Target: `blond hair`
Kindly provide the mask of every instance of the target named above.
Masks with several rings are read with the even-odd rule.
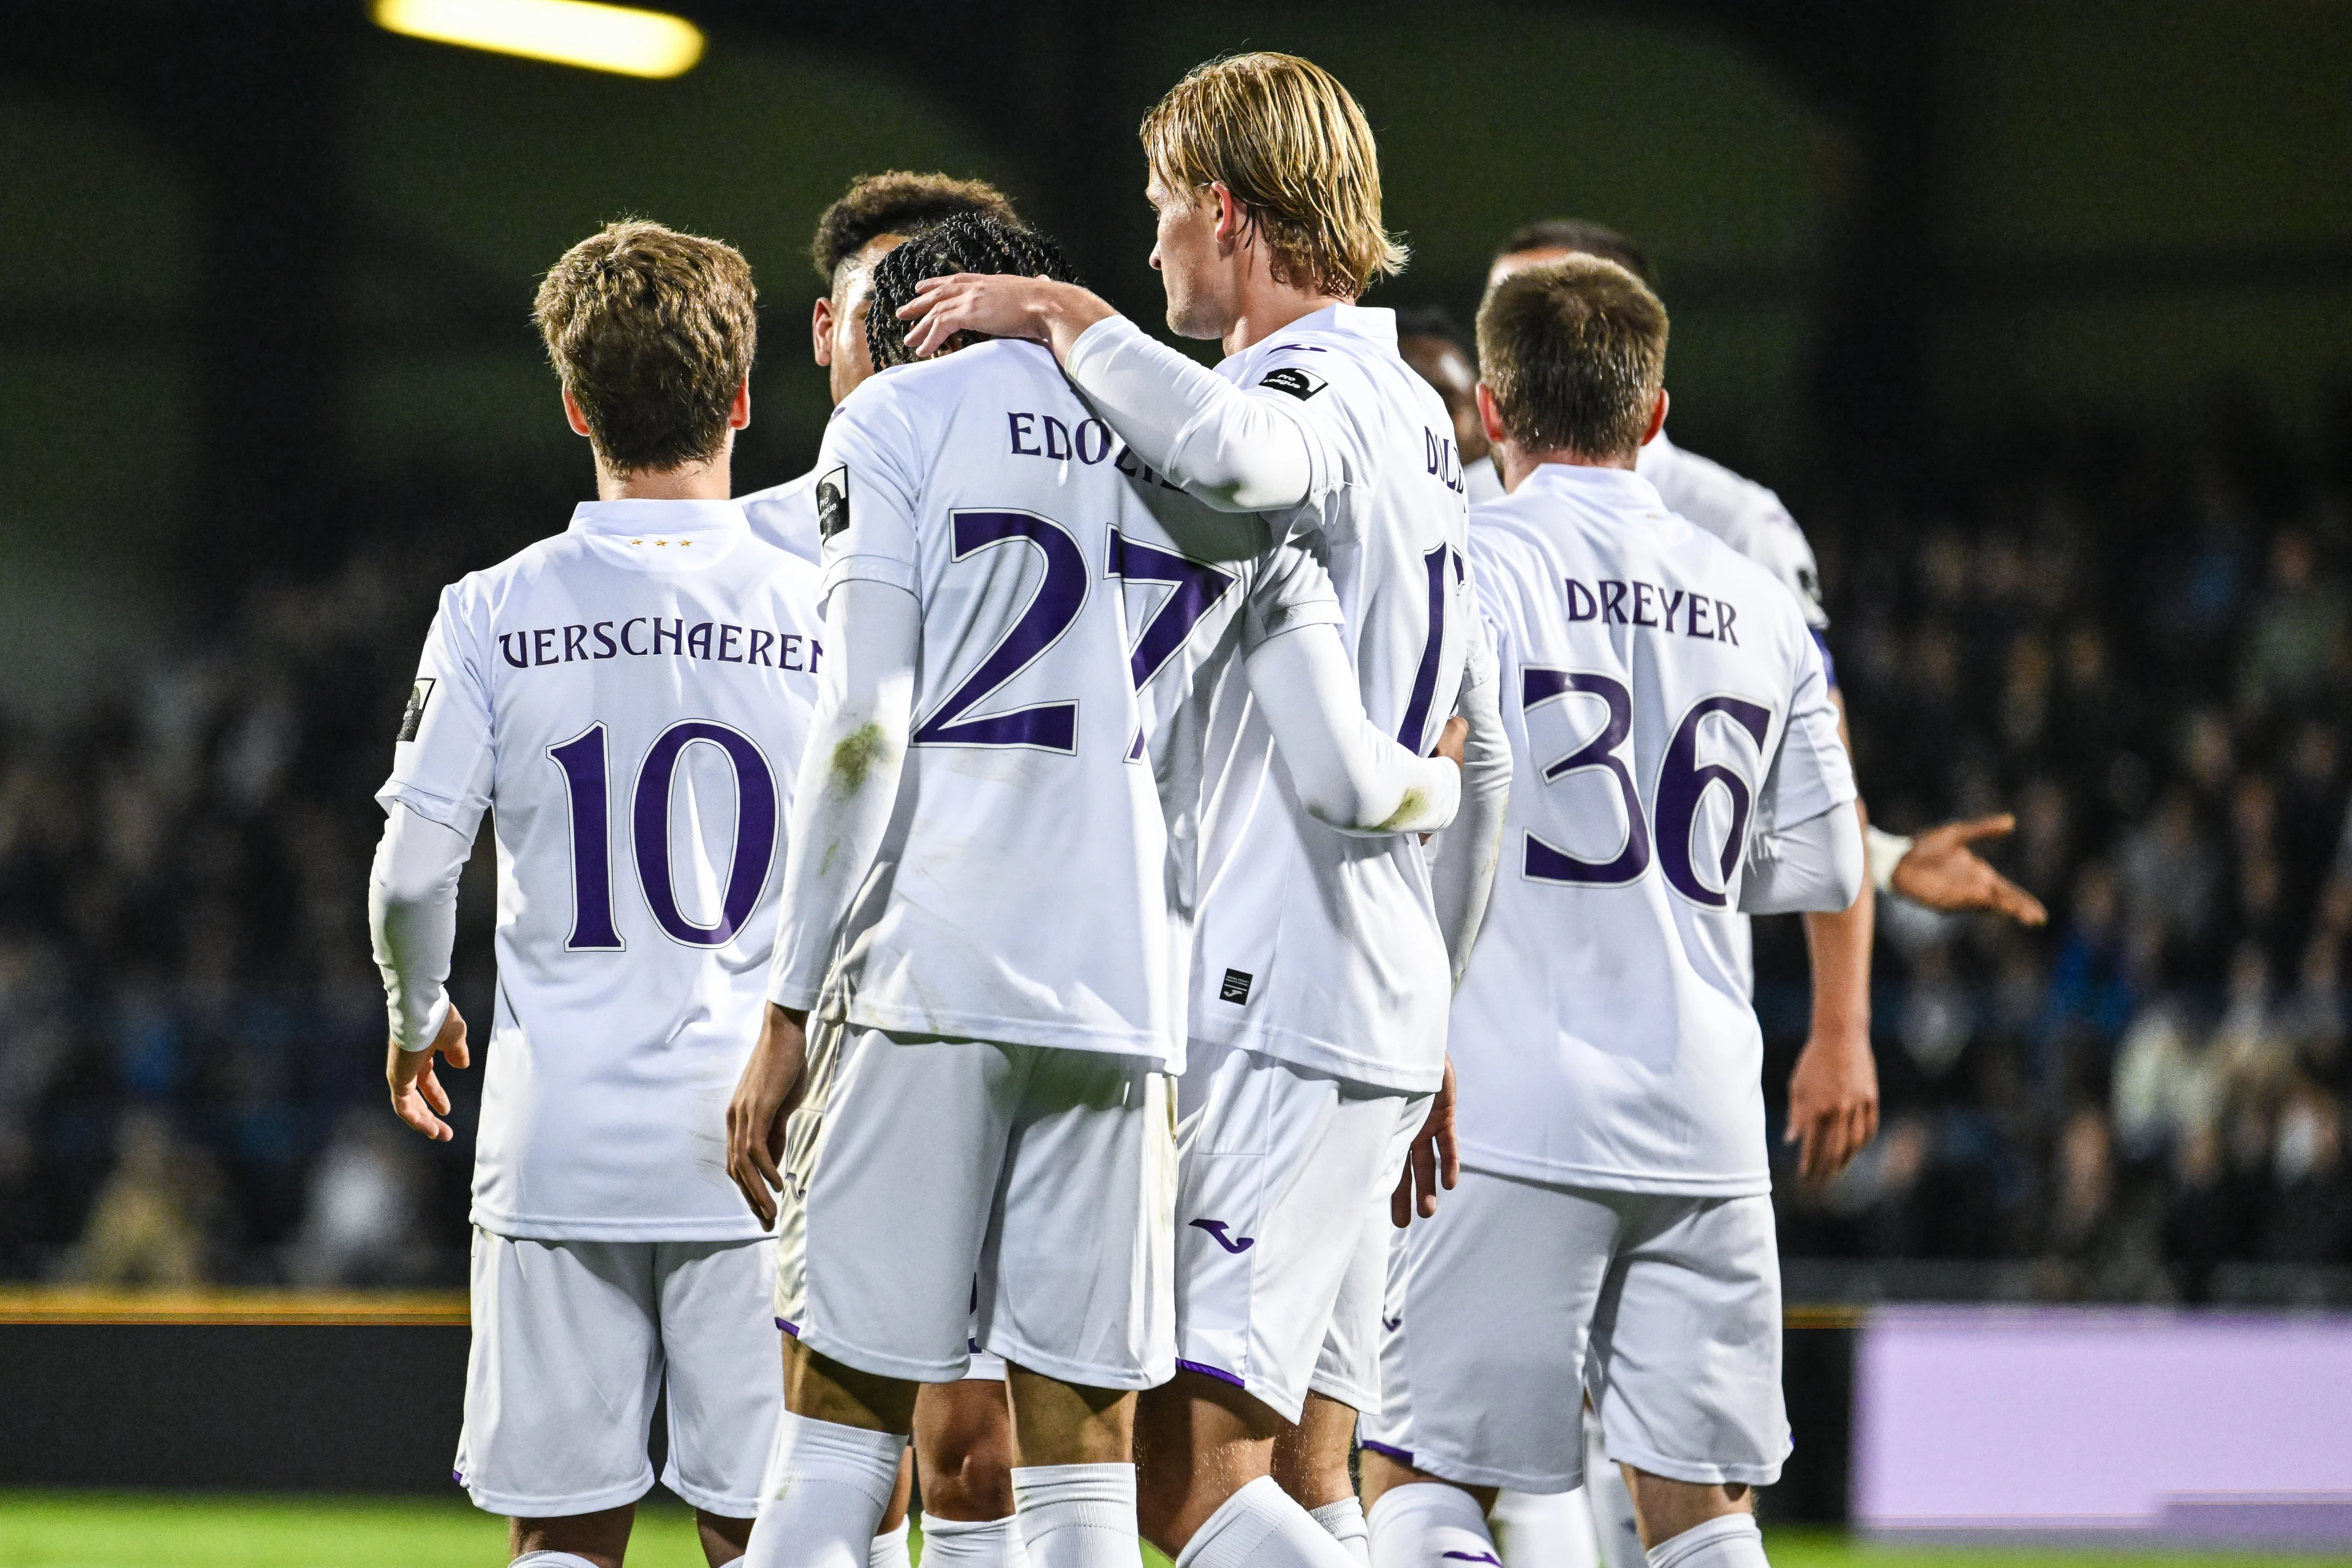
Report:
[[[1626,268],[1601,257],[1580,254],[1514,274],[1492,289],[1479,310],[1476,331],[1482,374],[1506,432],[1516,445],[1527,452],[1563,451],[1590,459],[1632,457],[1639,451],[1662,388],[1669,325],[1666,310],[1655,294]]]
[[[552,366],[582,411],[599,455],[618,473],[664,472],[715,458],[724,446],[733,397],[752,366],[756,342],[755,290],[745,258],[723,242],[680,233],[647,220],[625,220],[610,224],[567,251],[541,282],[533,311]]]
[[[1205,63],[1192,70],[1146,115],[1139,131],[1152,174],[1170,190],[1195,194],[1214,183],[1224,184],[1265,237],[1274,280],[1346,299],[1357,298],[1374,279],[1403,269],[1408,249],[1382,227],[1380,173],[1374,136],[1359,106],[1335,77],[1306,59],[1276,52],[1252,52]]]

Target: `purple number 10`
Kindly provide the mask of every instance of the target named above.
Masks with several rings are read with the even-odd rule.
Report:
[[[1655,814],[1656,860],[1669,885],[1696,902],[1713,908],[1726,907],[1728,894],[1701,883],[1691,860],[1690,839],[1706,790],[1719,785],[1728,795],[1733,819],[1717,863],[1720,879],[1727,889],[1745,851],[1752,803],[1752,784],[1729,766],[1696,762],[1702,721],[1717,714],[1744,729],[1760,749],[1769,730],[1770,710],[1761,705],[1724,695],[1702,700],[1685,713],[1674,731],[1659,772]],[[1602,700],[1608,712],[1601,730],[1592,740],[1542,770],[1547,784],[1578,770],[1595,769],[1608,772],[1620,795],[1628,824],[1623,847],[1610,860],[1599,862],[1579,859],[1530,832],[1527,835],[1522,869],[1528,879],[1570,884],[1622,887],[1641,878],[1653,861],[1653,838],[1633,776],[1619,753],[1633,731],[1633,696],[1622,682],[1606,675],[1530,667],[1522,671],[1522,710],[1578,692]]]
[[[778,832],[778,793],[765,756],[749,737],[727,725],[709,721],[681,721],[658,734],[638,768],[630,812],[635,866],[641,890],[657,924],[672,940],[696,947],[724,947],[747,922],[770,876]],[[671,795],[679,761],[688,745],[714,744],[729,760],[735,778],[737,808],[731,858],[717,924],[700,927],[688,921],[677,903],[670,858]],[[601,721],[548,752],[564,773],[569,799],[575,914],[566,949],[619,951],[627,946],[616,928],[612,887],[606,728]]]

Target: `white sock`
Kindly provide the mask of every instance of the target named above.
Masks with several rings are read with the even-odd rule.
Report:
[[[1010,1472],[1015,1496],[1017,1526],[1027,1559],[1036,1568],[1135,1568],[1139,1551],[1135,1470],[1131,1462],[1013,1468]]]
[[[873,1535],[868,1551],[868,1568],[913,1568],[909,1551],[910,1520],[902,1520],[898,1527],[886,1533]]]
[[[545,1550],[525,1553],[510,1560],[509,1568],[597,1568],[592,1560],[572,1553]]]
[[[1673,1537],[1646,1552],[1649,1568],[1769,1568],[1759,1529],[1752,1514],[1742,1512],[1720,1516]]]
[[[1601,1568],[1592,1515],[1586,1489],[1581,1489],[1543,1495],[1502,1490],[1489,1517],[1490,1527],[1507,1568]]]
[[[1352,1555],[1269,1476],[1255,1479],[1231,1495],[1199,1529],[1176,1559],[1177,1568],[1246,1568],[1258,1563],[1292,1565],[1296,1568],[1356,1568]]]
[[[1315,1521],[1349,1552],[1358,1568],[1370,1568],[1370,1541],[1369,1529],[1360,1502],[1356,1497],[1350,1497],[1308,1510]]]
[[[906,1437],[808,1418],[786,1412],[780,1416],[760,1507],[740,1568],[866,1568],[877,1527],[894,1491]]]
[[[1442,1568],[1446,1558],[1467,1564],[1501,1563],[1479,1503],[1467,1491],[1449,1484],[1421,1482],[1392,1487],[1377,1500],[1368,1517],[1373,1568]]]
[[[1016,1516],[992,1521],[951,1521],[925,1514],[923,1519],[924,1568],[1024,1568],[1027,1561]]]

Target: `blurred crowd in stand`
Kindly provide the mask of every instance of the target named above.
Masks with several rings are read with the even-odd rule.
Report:
[[[1783,1251],[1795,1259],[1971,1264],[2018,1296],[2133,1300],[2352,1298],[2352,1194],[2344,1128],[2352,1071],[2341,988],[2352,924],[2352,858],[2341,854],[2352,754],[2352,395],[2319,438],[2283,435],[2250,405],[2222,401],[2188,432],[2025,431],[1980,444],[1970,462],[1896,484],[1836,468],[1780,486],[1818,548],[1866,799],[1890,830],[2010,809],[2019,828],[1993,857],[2053,910],[2042,931],[1881,900],[1874,1014],[1885,1109],[1878,1142],[1825,1189],[1780,1181]],[[372,503],[346,566],[325,582],[260,584],[190,661],[130,677],[63,725],[0,733],[0,1278],[120,1283],[460,1284],[466,1194],[478,1071],[452,1075],[459,1141],[433,1146],[395,1124],[383,1100],[383,1005],[365,932],[364,887],[394,731],[438,585],[563,522],[569,493],[482,489]],[[1759,929],[1759,991],[1773,1117],[1806,1022],[1803,950],[1795,921]],[[488,853],[467,871],[454,991],[471,1019],[490,1017]]]

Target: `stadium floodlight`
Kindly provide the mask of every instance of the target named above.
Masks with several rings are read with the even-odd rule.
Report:
[[[381,27],[407,36],[593,69],[653,79],[675,77],[691,68],[701,58],[705,39],[699,29],[681,17],[658,12],[581,0],[375,0],[372,15]]]

